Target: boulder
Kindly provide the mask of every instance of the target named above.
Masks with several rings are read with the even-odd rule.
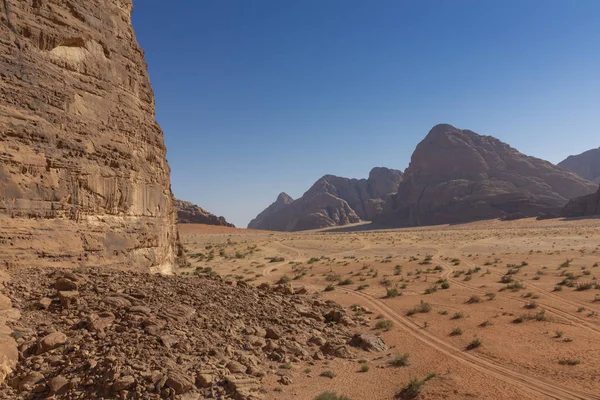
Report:
[[[349,345],[370,352],[380,352],[387,351],[388,347],[385,343],[382,338],[373,334],[369,333],[364,333],[360,334],[358,333],[353,336],[349,342]]]

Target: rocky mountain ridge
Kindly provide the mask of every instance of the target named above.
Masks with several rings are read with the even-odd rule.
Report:
[[[402,172],[386,168],[372,168],[368,179],[350,179],[327,174],[321,178],[300,198],[294,201],[284,193],[279,195],[278,200],[258,215],[248,226],[248,228],[283,231],[297,231],[344,225],[372,219],[382,210],[385,198],[395,192],[402,178]]]
[[[230,227],[234,227],[236,226],[226,221],[226,219],[222,216],[217,216],[190,202],[177,199],[174,202],[177,212],[178,223],[183,224],[201,224],[223,226]]]
[[[600,148],[589,150],[578,155],[573,155],[568,157],[557,165],[571,171],[585,179],[598,183],[600,183]]]
[[[416,226],[466,222],[480,219],[536,216],[543,212],[557,212],[572,198],[588,194],[596,189],[596,185],[562,168],[543,160],[524,155],[496,138],[480,135],[468,130],[461,130],[445,123],[434,127],[416,149],[396,194],[387,200],[383,213],[378,216],[375,222],[390,226]]]

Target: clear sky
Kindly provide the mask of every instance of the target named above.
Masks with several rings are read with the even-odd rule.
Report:
[[[591,0],[255,0],[134,0],[133,22],[139,42],[144,49],[156,98],[157,118],[164,131],[172,173],[172,189],[178,198],[191,201],[243,228],[283,190],[296,199],[325,173],[362,179],[374,165],[405,169],[416,145],[436,123],[444,123],[498,137],[524,153],[555,162],[600,145],[600,0]]]

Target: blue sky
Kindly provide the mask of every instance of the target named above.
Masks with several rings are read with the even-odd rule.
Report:
[[[172,173],[172,189],[177,197],[194,202],[243,228],[283,190],[296,199],[325,173],[362,178],[375,166],[406,169],[415,146],[435,124],[444,123],[498,137],[524,153],[555,162],[600,145],[600,0],[410,0],[360,0],[180,0],[166,4],[165,0],[134,0],[133,22],[137,37],[145,53],[156,98],[157,118],[164,131]]]

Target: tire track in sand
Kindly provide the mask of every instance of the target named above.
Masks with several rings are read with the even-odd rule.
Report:
[[[420,327],[419,325],[396,311],[379,299],[368,294],[346,289],[338,289],[343,292],[362,299],[373,309],[379,310],[409,334],[438,351],[465,365],[469,366],[478,371],[495,377],[508,383],[522,388],[528,391],[547,396],[554,399],[571,399],[600,400],[600,395],[591,394],[561,387],[517,372],[498,364],[490,358],[480,354],[469,353],[458,349]]]

